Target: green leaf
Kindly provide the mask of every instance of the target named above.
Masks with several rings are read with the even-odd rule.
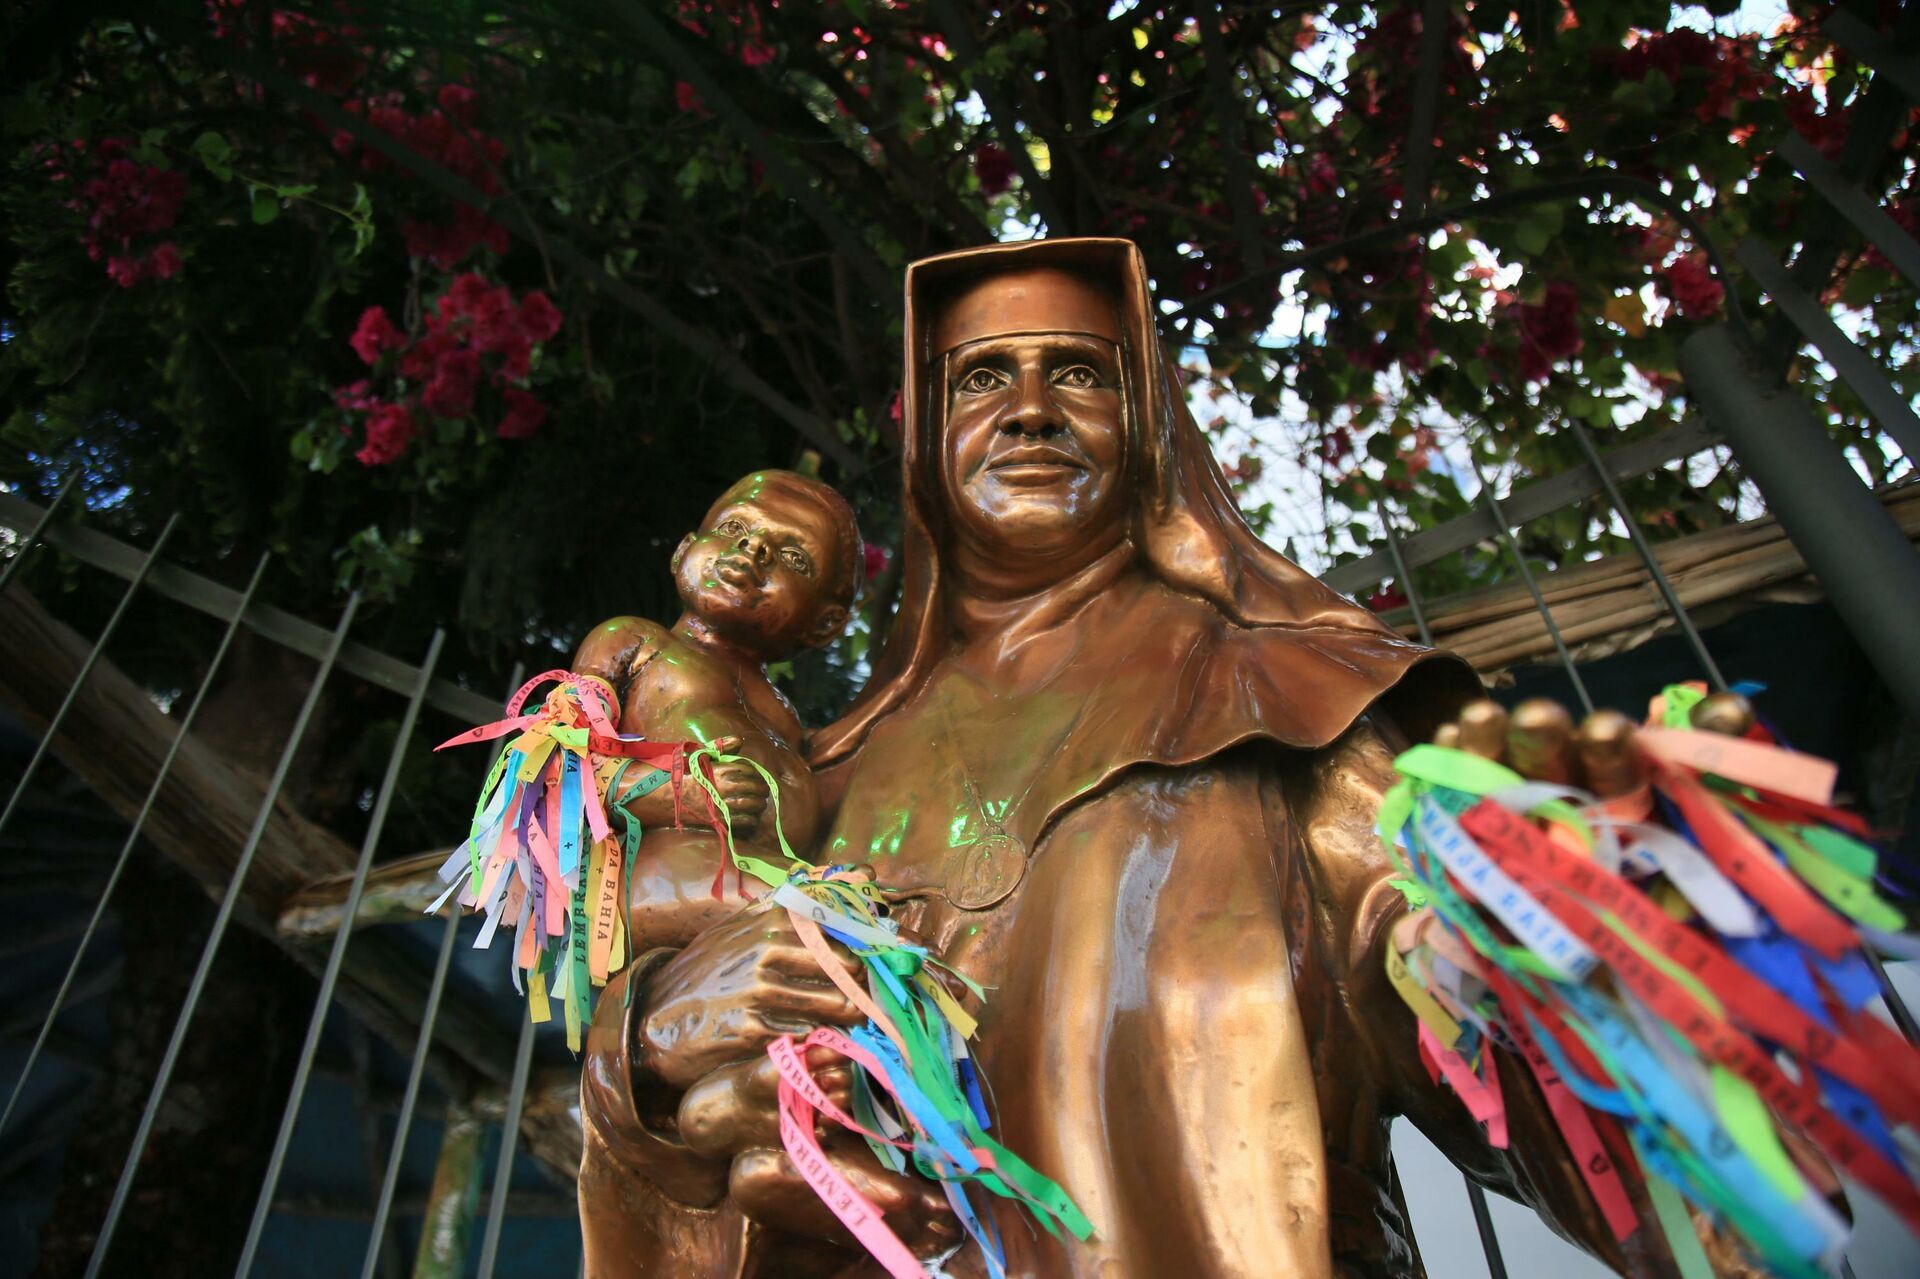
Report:
[[[268,188],[254,186],[251,190],[251,211],[252,221],[257,225],[265,225],[273,222],[278,216],[280,211],[277,199]]]

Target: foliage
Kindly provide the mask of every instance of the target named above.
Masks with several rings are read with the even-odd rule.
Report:
[[[1824,36],[1812,6],[1763,34],[1676,27],[1673,6],[1641,0],[1456,5],[1444,31],[1423,32],[1417,4],[1226,6],[1211,30],[1180,6],[882,0],[538,3],[533,0],[214,0],[195,4],[43,6],[6,39],[5,299],[0,321],[6,480],[41,493],[78,456],[96,518],[132,531],[183,510],[182,553],[207,565],[270,544],[282,560],[273,588],[290,607],[318,612],[344,583],[366,591],[389,643],[411,649],[433,624],[453,625],[475,671],[529,645],[562,647],[605,614],[672,615],[665,558],[727,481],[762,464],[817,466],[856,498],[871,541],[892,544],[899,268],[912,257],[1035,230],[1139,239],[1200,396],[1236,406],[1223,460],[1255,519],[1275,517],[1282,469],[1312,483],[1311,557],[1325,563],[1366,541],[1380,502],[1423,525],[1463,511],[1466,448],[1490,466],[1547,475],[1580,460],[1556,422],[1584,420],[1610,445],[1677,421],[1675,347],[1691,326],[1759,305],[1752,285],[1723,279],[1696,230],[1835,260],[1824,291],[1912,395],[1914,294],[1876,255],[1846,245],[1775,149],[1796,130],[1866,183],[1910,229],[1920,205],[1912,130],[1864,98],[1862,65]],[[1633,487],[1639,518],[1681,532],[1730,518],[1740,477],[1725,467],[1703,482],[1666,472]],[[883,571],[851,640],[799,668],[805,710],[817,719],[844,697],[892,590]],[[1528,548],[1552,563],[1617,547],[1597,505],[1533,529]],[[1861,405],[1814,366],[1800,370],[1842,438],[1886,469]],[[1430,136],[1415,137],[1423,53],[1438,79]],[[1465,563],[1434,566],[1429,590],[1472,580]]]

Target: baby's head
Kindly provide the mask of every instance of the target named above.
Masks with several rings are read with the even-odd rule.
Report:
[[[710,509],[699,530],[686,536],[676,551],[672,564],[677,590],[685,608],[727,640],[769,661],[829,642],[843,630],[858,584],[863,551],[854,515],[846,501],[828,485],[790,471],[770,470],[753,473],[732,486]]]

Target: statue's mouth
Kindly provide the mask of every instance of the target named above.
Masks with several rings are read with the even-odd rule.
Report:
[[[724,557],[714,562],[712,572],[714,577],[723,582],[737,586],[757,586],[761,584],[760,577],[748,561],[737,557]]]
[[[1080,459],[1060,449],[1043,445],[1024,445],[1015,448],[990,463],[988,469],[1000,481],[1018,483],[1041,483],[1054,482],[1086,469]]]

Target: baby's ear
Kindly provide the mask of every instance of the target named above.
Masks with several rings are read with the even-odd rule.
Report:
[[[670,560],[670,572],[677,574],[685,555],[695,541],[697,534],[690,531],[681,541],[676,548]]]
[[[808,631],[806,641],[808,648],[818,648],[830,643],[844,630],[850,614],[846,607],[835,604],[824,607]]]

